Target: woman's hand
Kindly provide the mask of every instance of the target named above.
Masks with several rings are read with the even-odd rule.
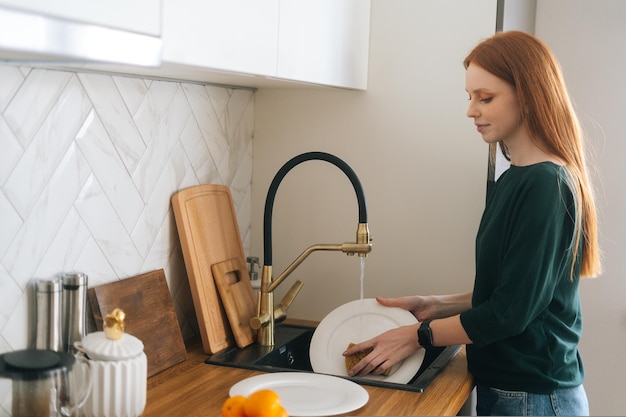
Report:
[[[471,342],[460,322],[458,314],[470,308],[472,292],[468,293],[439,296],[410,296],[394,298],[387,298],[375,297],[382,306],[401,308],[410,312],[420,321],[439,319],[431,325],[438,327],[437,332],[438,338],[442,345]],[[420,323],[396,328],[387,331],[371,339],[358,344],[343,352],[343,356],[348,356],[369,348],[374,349],[348,372],[349,376],[362,376],[372,373],[378,375],[383,374],[394,365],[409,356],[421,347],[417,338],[417,330]]]
[[[471,308],[471,304],[472,292],[458,294],[422,296],[418,295],[394,298],[386,298],[376,297],[376,300],[382,305],[392,307],[398,307],[406,310],[410,312],[420,321],[439,319],[453,316],[461,313]]]
[[[389,330],[367,341],[358,344],[342,353],[345,357],[372,347],[374,350],[348,371],[349,376],[363,376],[372,373],[377,375],[385,373],[389,369],[395,364],[406,358],[420,348],[417,338],[417,330],[419,323],[414,325],[404,326]]]
[[[416,295],[414,296],[410,296],[394,298],[389,298],[375,297],[378,303],[384,306],[401,308],[410,312],[420,321],[437,318],[437,307],[436,298],[431,296],[432,297],[420,296]]]

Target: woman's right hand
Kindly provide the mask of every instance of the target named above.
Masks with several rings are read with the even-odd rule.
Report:
[[[414,296],[408,296],[392,298],[375,297],[378,303],[384,306],[401,308],[410,312],[416,317],[418,321],[431,320],[436,318],[436,309],[434,297],[422,296],[416,295]]]
[[[472,292],[467,293],[446,295],[422,296],[417,295],[391,298],[376,297],[377,302],[385,306],[402,308],[412,313],[420,323],[421,321],[439,319],[459,314],[471,308],[471,304]]]

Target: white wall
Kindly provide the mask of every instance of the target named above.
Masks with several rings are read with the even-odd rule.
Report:
[[[566,81],[580,119],[589,138],[591,158],[599,208],[600,232],[600,244],[604,254],[604,273],[600,278],[581,282],[581,289],[584,317],[584,331],[581,350],[586,366],[587,376],[585,384],[590,400],[591,413],[595,415],[626,415],[626,399],[622,393],[626,382],[626,361],[623,350],[626,345],[626,281],[623,276],[626,269],[626,185],[624,173],[626,158],[626,138],[624,132],[624,122],[626,90],[626,2],[619,0],[574,1],[568,0],[537,0],[536,34],[550,46],[561,63]]]
[[[252,251],[262,258],[262,212],[269,183],[282,164],[299,153],[314,150],[330,152],[345,160],[358,173],[366,194],[373,250],[366,262],[365,297],[472,290],[474,264],[474,239],[485,198],[488,149],[465,115],[467,100],[462,60],[478,40],[495,33],[496,0],[467,1],[462,0],[429,2],[409,0],[374,0],[371,13],[369,84],[367,91],[326,90],[260,90],[256,93],[252,219]],[[298,166],[288,174],[278,190],[274,212],[274,276],[278,274],[306,247],[315,243],[340,243],[354,240],[358,221],[356,198],[349,182],[337,168],[324,162],[312,161]],[[297,277],[306,284],[291,308],[290,316],[318,320],[343,303],[359,298],[359,260],[336,252],[311,254],[280,289],[283,293]]]

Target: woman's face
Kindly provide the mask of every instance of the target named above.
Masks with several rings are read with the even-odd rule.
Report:
[[[516,138],[525,133],[521,119],[521,115],[516,92],[513,86],[477,65],[470,64],[466,72],[466,90],[469,95],[469,105],[466,116],[473,118],[478,131],[482,136],[484,141],[488,143],[495,143],[501,140],[507,143],[512,143]]]

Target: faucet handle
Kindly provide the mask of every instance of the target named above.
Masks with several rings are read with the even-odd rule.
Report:
[[[271,319],[270,315],[266,313],[266,314],[261,315],[261,311],[262,295],[261,291],[257,295],[257,309],[258,315],[250,318],[249,323],[250,327],[254,330],[259,330],[264,326],[268,325]]]
[[[269,323],[270,319],[269,315],[265,315],[261,316],[255,316],[251,318],[249,323],[251,328],[255,330],[258,330]]]
[[[281,301],[274,309],[274,318],[275,322],[280,322],[284,320],[287,316],[287,311],[290,306],[304,284],[298,279],[292,286],[286,294]]]

